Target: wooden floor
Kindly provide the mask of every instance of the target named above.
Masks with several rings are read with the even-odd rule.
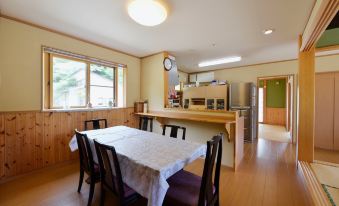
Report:
[[[241,206],[245,205],[252,206],[260,205],[277,206],[296,206],[311,205],[309,199],[302,182],[302,177],[296,168],[295,159],[295,147],[287,143],[283,143],[260,139],[257,144],[245,144],[245,156],[243,161],[240,166],[239,171],[235,173],[228,168],[222,168],[220,193],[222,206]],[[89,186],[84,183],[82,192],[79,195],[76,191],[78,180],[78,163],[73,163],[58,167],[46,169],[0,185],[0,205],[3,206],[39,205],[64,206],[86,205]],[[201,175],[203,161],[197,160],[185,169]],[[99,201],[99,186],[97,183],[93,205],[98,205]],[[106,205],[114,205],[115,200],[107,195]],[[147,204],[143,201],[135,205],[145,205]]]

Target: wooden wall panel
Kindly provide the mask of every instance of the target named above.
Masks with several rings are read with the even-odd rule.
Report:
[[[5,160],[5,124],[5,116],[4,114],[0,114],[0,179],[5,176],[5,168],[4,164]]]
[[[6,114],[5,115],[5,160],[4,164],[5,168],[5,176],[8,177],[13,176],[17,174],[17,170],[16,157],[18,148],[16,148],[16,114],[12,113],[8,113]]]
[[[286,108],[271,108],[267,107],[266,110],[266,117],[265,122],[266,124],[279,125],[285,126],[286,122]]]
[[[49,113],[44,113],[44,124],[43,148],[43,159],[44,167],[51,165],[52,165],[55,163],[55,159],[54,155],[55,148],[53,132],[53,113],[51,112],[47,112]]]
[[[119,108],[119,109],[79,112],[18,112],[0,113],[0,180],[29,172],[35,169],[38,169],[78,158],[78,152],[71,152],[68,145],[73,135],[76,128],[80,131],[84,131],[84,121],[94,118],[106,118],[108,121],[108,126],[123,125],[134,127],[138,126],[137,119],[132,108]]]
[[[38,169],[42,168],[44,166],[43,157],[43,152],[44,148],[43,145],[44,133],[44,114],[40,112],[36,112],[38,113],[35,113],[35,145],[34,152],[35,158],[34,156],[35,162],[35,168]]]
[[[34,151],[35,139],[35,113],[31,112],[23,114],[24,116],[24,126],[22,144],[22,155],[25,161],[23,162],[21,166],[23,170],[24,173],[27,172],[31,171],[35,169]]]

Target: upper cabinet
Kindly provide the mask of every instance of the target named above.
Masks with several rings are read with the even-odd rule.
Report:
[[[197,81],[200,82],[210,82],[214,80],[214,72],[208,72],[204,73],[198,73],[197,76]]]
[[[197,82],[197,74],[190,74],[189,77],[190,82],[192,83]]]
[[[205,73],[190,74],[190,81],[191,83],[198,82],[210,82],[214,80],[215,80],[214,73],[215,72],[203,72]]]

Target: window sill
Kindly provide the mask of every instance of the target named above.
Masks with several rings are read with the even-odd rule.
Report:
[[[93,111],[97,111],[110,110],[119,109],[128,108],[126,107],[101,107],[97,108],[77,108],[61,109],[42,109],[42,112],[76,112]]]

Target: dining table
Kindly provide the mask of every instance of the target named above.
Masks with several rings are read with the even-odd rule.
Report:
[[[157,133],[150,132],[124,126],[115,126],[103,129],[83,131],[88,137],[93,155],[94,161],[98,162],[93,139],[105,145],[114,146],[117,154],[122,173],[124,183],[134,190],[142,196],[148,199],[148,206],[162,206],[169,185],[167,179],[195,160],[205,155],[206,151],[206,144],[173,138],[161,135]],[[71,151],[75,152],[78,148],[75,134],[69,144]]]

